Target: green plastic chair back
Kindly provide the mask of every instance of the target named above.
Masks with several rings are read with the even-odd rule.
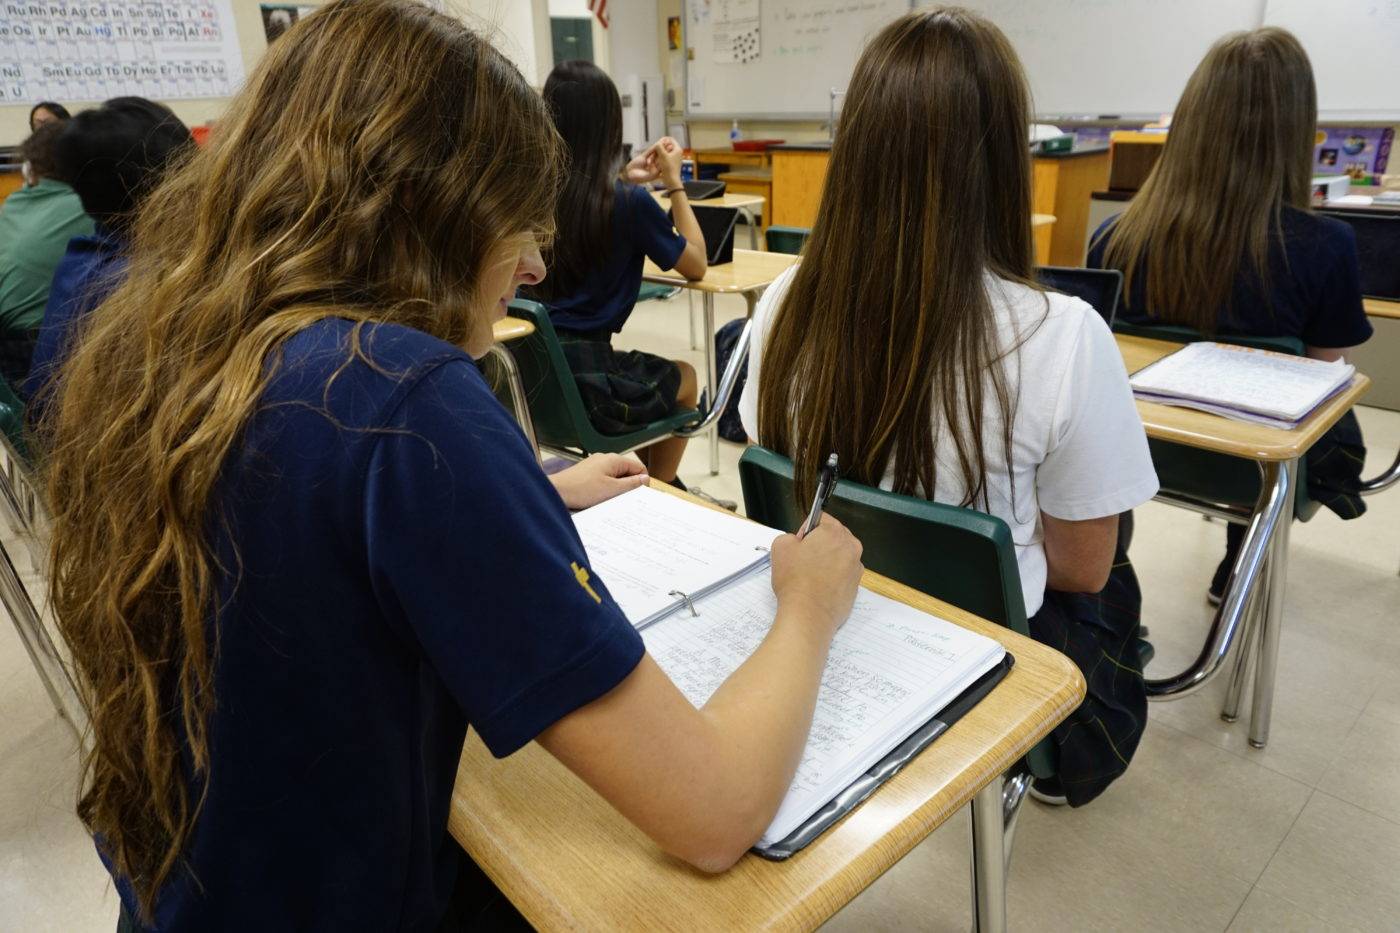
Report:
[[[654,282],[643,282],[639,289],[638,302],[668,297],[679,290],[678,287]]]
[[[1149,438],[1149,448],[1163,491],[1240,507],[1253,508],[1261,489],[1261,479],[1258,468],[1252,461]],[[1209,337],[1192,328],[1176,325],[1142,325],[1115,322],[1112,329],[1117,333],[1139,337],[1185,343],[1208,340],[1301,356],[1305,351],[1304,343],[1297,338],[1220,335]],[[1319,510],[1319,503],[1308,497],[1306,462],[1300,460],[1293,515],[1300,521],[1307,521]]]
[[[811,232],[811,228],[788,226],[768,226],[765,231],[765,244],[768,251],[795,255],[800,254],[803,247]]]
[[[0,428],[16,452],[27,461],[29,457],[26,443],[24,419],[24,406],[6,380],[0,379]]]
[[[536,329],[532,335],[512,342],[509,347],[520,372],[537,438],[542,446],[585,453],[617,453],[626,452],[667,437],[676,429],[700,420],[697,410],[684,409],[635,431],[621,435],[603,435],[592,424],[546,308],[536,302],[516,298],[509,305],[509,315],[531,322]]]
[[[842,521],[862,543],[866,568],[1022,634],[1030,636],[1011,532],[1004,521],[989,514],[901,495],[842,479],[828,503],[827,512]],[[766,448],[751,446],[743,453],[738,467],[747,516],[770,527],[787,531],[799,527],[807,511],[794,500],[792,461]],[[1054,775],[1053,756],[1047,740],[1037,745],[1026,758],[1033,774],[1048,778]]]

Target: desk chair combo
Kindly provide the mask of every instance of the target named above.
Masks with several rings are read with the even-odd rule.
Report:
[[[1187,669],[1171,677],[1146,680],[1149,700],[1167,700],[1194,693],[1215,677],[1236,642],[1240,642],[1220,717],[1229,723],[1237,721],[1240,699],[1252,663],[1255,669],[1249,743],[1262,749],[1268,740],[1286,579],[1289,534],[1293,518],[1307,522],[1321,506],[1307,495],[1305,449],[1283,459],[1235,456],[1149,438],[1149,445],[1161,488],[1155,499],[1247,527],[1247,531],[1201,653]],[[1188,327],[1164,325],[1141,326],[1119,322],[1113,326],[1117,334],[1182,343],[1213,339]],[[1217,335],[1217,341],[1302,356],[1305,348],[1299,339]],[[1360,495],[1372,496],[1400,481],[1399,456],[1386,472],[1361,484]]]
[[[601,434],[592,424],[546,308],[538,303],[518,298],[509,304],[508,315],[530,322],[535,332],[513,343],[511,351],[524,389],[529,421],[533,425],[532,444],[568,455],[586,455],[596,453],[628,453],[670,436],[689,437],[704,433],[716,422],[728,404],[740,373],[747,362],[749,330],[745,327],[716,393],[716,403],[707,410],[684,409],[623,435]]]
[[[842,480],[828,501],[827,511],[844,523],[862,543],[865,568],[1030,637],[1018,567],[1009,526],[999,518],[975,510],[947,505]],[[793,466],[789,459],[765,448],[750,445],[740,459],[739,470],[746,516],[772,528],[789,531],[800,526],[806,517],[793,492]],[[1048,779],[1057,773],[1049,737],[1034,746],[1018,768],[993,782],[1001,785],[1001,812],[986,813],[973,806],[974,852],[980,834],[999,833],[1003,855],[1001,884],[1010,856],[1017,818],[1033,777]],[[1151,648],[1140,642],[1144,666]],[[974,865],[974,873],[997,868]]]

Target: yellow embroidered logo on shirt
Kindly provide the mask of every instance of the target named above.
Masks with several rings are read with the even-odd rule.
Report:
[[[601,603],[601,598],[589,583],[590,577],[588,570],[580,565],[576,562],[572,562],[571,567],[574,573],[576,579],[580,585],[597,603]]]

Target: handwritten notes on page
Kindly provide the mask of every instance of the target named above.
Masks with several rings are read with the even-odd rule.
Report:
[[[644,486],[574,515],[575,525],[585,546],[593,572],[600,578],[633,626],[642,628],[675,610],[685,601],[676,592],[695,600],[767,561],[769,546],[779,533],[756,523]]]
[[[830,650],[805,751],[793,783],[760,844],[770,845],[784,838],[995,665],[1005,655],[1000,643],[862,588],[849,619],[837,633]],[[703,706],[720,686],[758,647],[776,618],[777,605],[768,571],[751,573],[696,603],[698,617],[680,613],[643,632],[649,652],[695,706]]]

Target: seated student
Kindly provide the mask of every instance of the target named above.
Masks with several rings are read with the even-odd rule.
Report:
[[[476,367],[517,288],[545,275],[534,237],[550,232],[562,152],[540,97],[506,59],[458,21],[413,0],[344,0],[323,5],[267,49],[208,144],[162,182],[135,222],[127,279],[89,318],[54,399],[45,475],[53,516],[51,596],[93,726],[80,812],[119,890],[125,923],[164,930],[438,929],[453,891],[461,854],[445,829],[467,728],[501,757],[535,739],[668,851],[710,872],[736,861],[769,824],[796,771],[831,637],[851,607],[860,573],[858,543],[836,522],[774,544],[778,616],[765,642],[700,711],[663,674],[589,565],[569,514],[646,481],[633,459],[605,455],[548,478]]]
[[[30,403],[32,422],[41,418],[45,405],[40,393],[66,357],[73,332],[83,317],[106,297],[125,272],[125,249],[137,207],[177,157],[188,154],[193,149],[190,131],[167,107],[137,96],[108,99],[100,107],[84,111],[65,125],[55,145],[55,159],[97,226],[70,242],[52,275],[52,288],[22,393]]]
[[[697,403],[697,380],[693,366],[642,352],[613,350],[612,339],[629,318],[639,293],[644,257],[693,281],[704,277],[707,265],[704,238],[680,182],[682,147],[665,137],[632,160],[620,178],[623,156],[621,105],[616,87],[605,73],[589,62],[571,61],[556,66],[545,83],[544,98],[569,154],[569,165],[555,219],[555,236],[548,256],[549,278],[526,293],[547,306],[593,424],[604,434],[624,434]],[[652,476],[679,486],[676,474],[687,440],[669,437],[637,452]],[[660,177],[671,198],[672,215],[670,219],[642,185]]]
[[[799,500],[809,501],[820,463],[836,451],[844,475],[854,481],[999,516],[1012,530],[1032,635],[1069,655],[1086,674],[1089,697],[1054,733],[1061,787],[1037,781],[1043,798],[1086,804],[1126,768],[1145,726],[1146,699],[1136,647],[1140,593],[1125,555],[1127,533],[1118,516],[1153,497],[1158,486],[1120,355],[1104,321],[1084,302],[1040,289],[1033,277],[1027,83],[1011,44],[994,25],[977,15],[951,7],[909,14],[889,25],[865,48],[849,85],[816,223],[801,264],[778,278],[757,306],[748,380],[739,410],[749,436],[794,460]]]
[[[1126,294],[1117,318],[1130,323],[1187,325],[1205,333],[1292,337],[1302,340],[1310,357],[1335,360],[1373,334],[1362,304],[1356,238],[1349,224],[1310,213],[1311,173],[1317,114],[1314,78],[1305,50],[1289,32],[1273,27],[1229,35],[1215,44],[1192,75],[1177,106],[1161,159],[1124,214],[1105,223],[1092,239],[1087,265],[1124,271]],[[1356,416],[1350,412],[1307,453],[1308,494],[1344,518],[1358,517],[1366,508],[1357,491],[1365,450]],[[1208,600],[1218,605],[1244,535],[1244,526],[1228,525],[1227,550],[1208,589]]]
[[[41,101],[32,108],[28,120],[31,132],[35,131],[43,124],[53,122],[63,123],[71,118],[70,112],[61,104],[50,101]]]
[[[26,376],[54,273],[71,238],[93,233],[93,221],[55,161],[55,142],[62,132],[62,124],[45,122],[21,144],[20,153],[28,167],[29,183],[12,193],[0,207],[0,376],[15,390]]]

